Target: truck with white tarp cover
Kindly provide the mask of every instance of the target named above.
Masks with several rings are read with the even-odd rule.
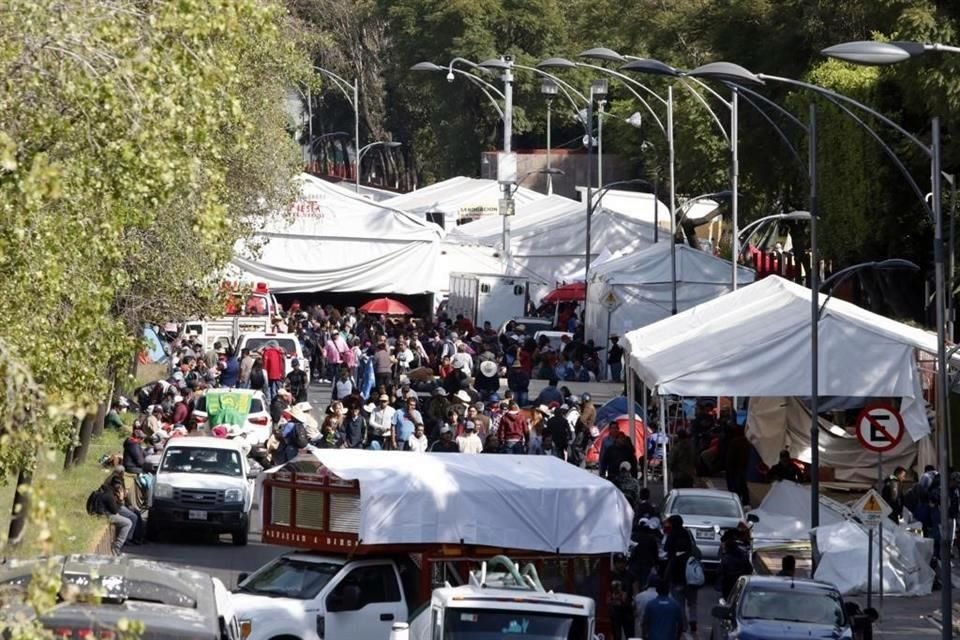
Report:
[[[515,597],[520,606],[502,621],[505,626],[548,629],[536,637],[553,640],[590,640],[594,631],[594,601],[606,603],[603,585],[609,584],[610,554],[627,552],[633,514],[628,502],[613,484],[551,456],[421,454],[309,448],[288,464],[266,471],[258,482],[263,541],[303,550],[285,554],[241,581],[235,594],[242,629],[249,640],[372,638],[386,640],[394,623],[410,621],[412,637],[429,628],[428,638],[464,637],[462,626],[494,624],[488,612],[503,609],[503,598]],[[488,561],[506,569],[482,587]],[[471,611],[461,618],[447,612],[457,602],[461,608],[469,601]],[[499,555],[511,558],[517,565],[492,560]],[[494,586],[510,595],[493,596]]]

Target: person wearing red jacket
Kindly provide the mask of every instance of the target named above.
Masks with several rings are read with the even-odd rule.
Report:
[[[528,422],[526,418],[519,410],[519,406],[516,401],[510,403],[508,411],[501,417],[498,428],[498,437],[504,449],[507,453],[518,454],[524,454],[524,439],[528,431]]]
[[[268,398],[268,402],[272,401],[278,390],[282,387],[285,377],[285,355],[283,351],[276,340],[270,340],[263,349],[261,354],[264,370],[267,377],[270,397]]]

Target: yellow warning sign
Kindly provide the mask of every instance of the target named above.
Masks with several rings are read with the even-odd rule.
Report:
[[[868,494],[867,500],[865,502],[861,510],[866,513],[883,513],[883,509],[880,504],[876,497],[872,494]]]

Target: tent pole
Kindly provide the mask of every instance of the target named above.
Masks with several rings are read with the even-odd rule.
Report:
[[[632,373],[628,364],[627,373],[626,390],[628,409],[628,424],[630,440],[635,452],[636,444],[636,435],[635,431],[636,415],[634,403],[635,391]]]
[[[661,469],[662,469],[664,500],[668,492],[668,447],[669,437],[667,425],[668,425],[668,418],[666,408],[666,401],[665,396],[659,395],[660,419],[660,433],[662,437],[663,447]]]
[[[645,383],[641,381],[642,421],[644,430],[643,455],[643,474],[642,487],[647,488],[648,460],[648,448],[646,440],[646,433],[649,423],[648,418],[647,391]],[[628,370],[628,374],[630,382],[631,388],[633,384],[633,374],[632,370]],[[631,412],[633,409],[633,404],[631,404]]]

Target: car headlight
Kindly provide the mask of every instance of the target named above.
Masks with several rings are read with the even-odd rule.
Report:
[[[243,492],[239,489],[233,488],[235,489],[229,489],[225,491],[224,498],[226,502],[241,502],[243,499]]]
[[[154,496],[158,498],[169,499],[173,497],[174,490],[172,485],[160,483],[155,486],[154,491]]]

